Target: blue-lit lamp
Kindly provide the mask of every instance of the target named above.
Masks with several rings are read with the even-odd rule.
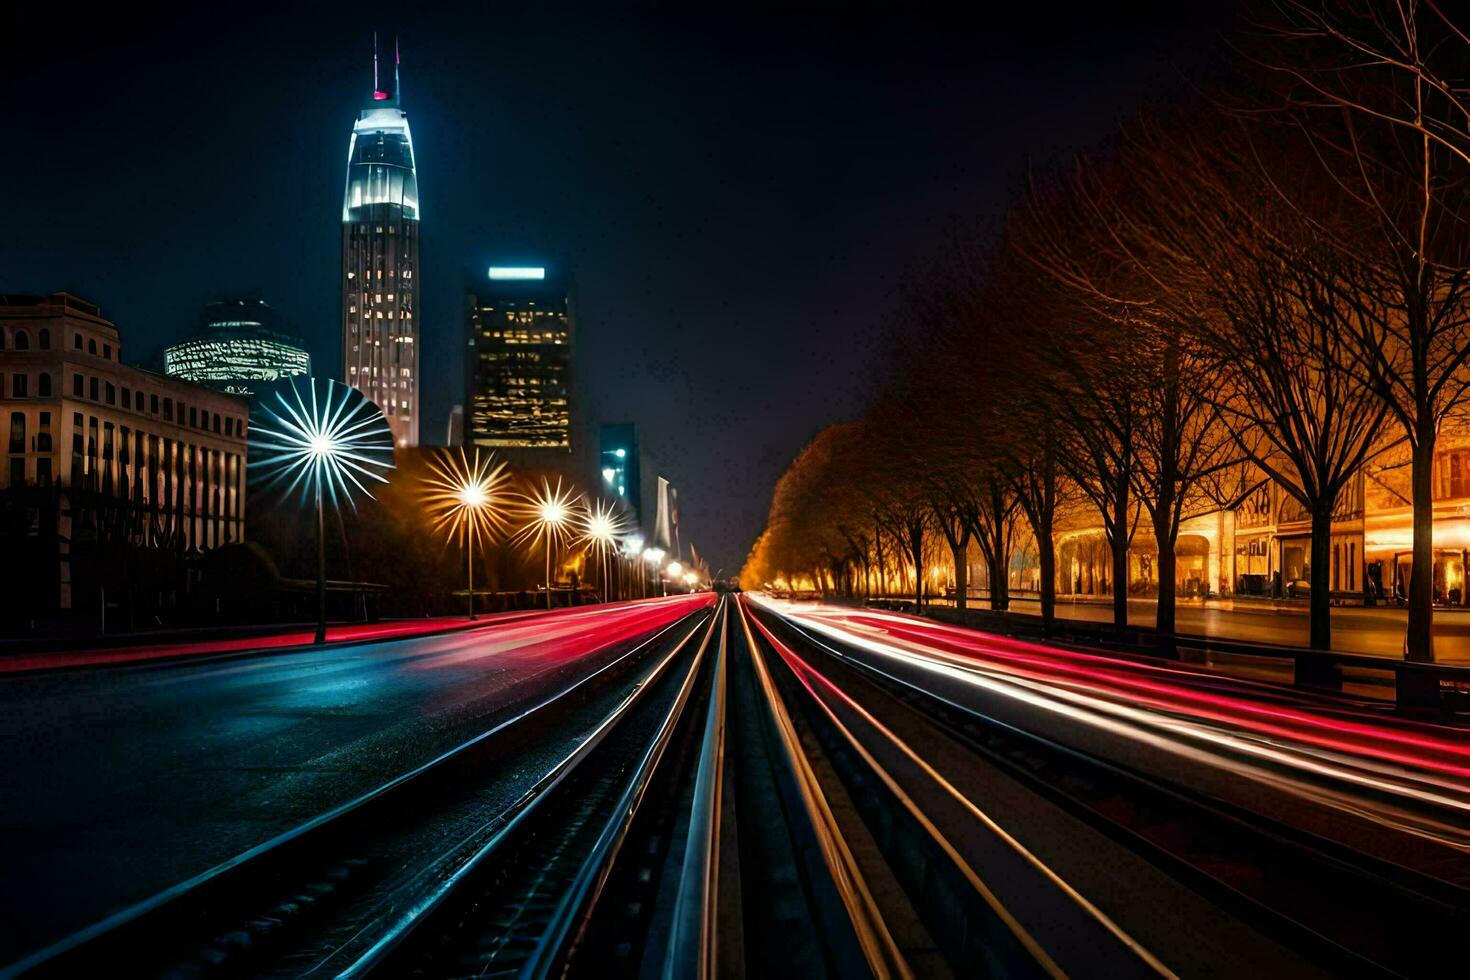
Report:
[[[313,499],[316,511],[318,619],[314,643],[326,642],[326,584],[324,538],[324,510],[327,504],[337,509],[344,501],[355,508],[355,491],[371,497],[370,484],[388,482],[383,473],[393,468],[393,436],[381,411],[357,390],[331,379],[293,378],[276,393],[276,404],[263,406],[267,421],[253,427],[251,471],[259,475],[263,491],[279,490],[286,497],[300,492],[304,498]]]

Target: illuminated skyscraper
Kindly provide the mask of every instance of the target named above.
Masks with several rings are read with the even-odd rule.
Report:
[[[466,445],[545,450],[566,454],[573,450],[572,386],[573,318],[565,279],[542,267],[495,267],[485,272],[473,271],[467,274],[467,384],[464,426]]]
[[[642,517],[641,494],[641,472],[638,433],[636,423],[609,423],[601,425],[599,438],[601,491],[602,496],[615,497],[626,505],[634,524],[641,524]]]
[[[405,111],[400,108],[397,46],[395,41],[391,82],[380,71],[375,37],[373,100],[361,111],[352,131],[343,210],[342,332],[344,381],[362,392],[383,410],[398,446],[417,445],[419,435],[419,313],[417,301],[419,242],[419,202],[410,130]]]

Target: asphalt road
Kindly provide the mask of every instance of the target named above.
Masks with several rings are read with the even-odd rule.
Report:
[[[0,744],[7,756],[0,777],[0,902],[8,911],[0,937],[0,965],[224,861],[433,758],[506,714],[591,672],[636,641],[709,600],[696,595],[627,606],[571,610],[530,621],[453,634],[242,659],[11,675],[0,679]]]

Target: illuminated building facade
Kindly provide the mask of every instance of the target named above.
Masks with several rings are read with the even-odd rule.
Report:
[[[207,304],[201,316],[197,333],[164,350],[164,370],[167,375],[194,382],[234,394],[254,395],[262,385],[299,375],[311,375],[311,361],[302,341],[290,333],[284,319],[263,300],[229,299]]]
[[[1311,518],[1303,506],[1286,490],[1258,474],[1247,493],[1227,508],[1182,522],[1176,546],[1176,585],[1181,596],[1219,595],[1272,598],[1305,598],[1309,593],[1311,573]],[[1328,581],[1333,601],[1394,603],[1406,597],[1412,559],[1413,526],[1408,448],[1392,445],[1349,481],[1335,505],[1331,526]],[[1433,469],[1433,600],[1437,606],[1470,607],[1466,578],[1470,570],[1470,431],[1447,424],[1440,434]],[[1060,520],[1057,538],[1058,594],[1078,596],[1112,595],[1111,560],[1105,536],[1093,515],[1081,510]],[[1129,594],[1145,597],[1157,593],[1157,546],[1143,521],[1129,549]]]
[[[75,609],[93,613],[104,603],[145,617],[159,612],[188,588],[186,558],[244,538],[248,405],[245,399],[121,363],[120,332],[93,305],[66,293],[44,296],[0,296],[0,416],[4,425],[4,465],[0,467],[0,550],[8,556],[0,574],[21,576],[2,587],[15,606],[42,615]]]
[[[599,475],[601,495],[617,499],[625,504],[634,526],[642,523],[640,458],[637,425],[630,423],[613,423],[601,425],[599,443],[600,469]]]
[[[361,111],[352,132],[342,218],[342,344],[344,381],[362,392],[382,409],[398,446],[415,446],[419,441],[420,329],[417,299],[419,244],[419,202],[411,136],[407,118],[399,103],[398,57],[395,43],[391,84],[379,70],[379,59],[375,48],[373,100]]]
[[[465,443],[471,446],[536,449],[567,453],[573,452],[573,367],[574,319],[565,279],[542,267],[497,267],[467,274],[467,350],[466,354]]]

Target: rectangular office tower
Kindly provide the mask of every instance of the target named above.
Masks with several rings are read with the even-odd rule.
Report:
[[[574,320],[565,277],[544,267],[494,266],[487,269],[466,272],[467,316],[466,397],[464,403],[465,446],[536,449],[571,452],[573,440],[572,412]]]
[[[626,505],[633,525],[641,525],[642,518],[641,497],[641,470],[637,426],[633,423],[608,423],[600,426],[600,475],[602,496],[617,498]]]
[[[342,249],[343,381],[359,390],[383,411],[397,446],[413,446],[419,442],[419,313],[417,299],[419,244],[419,201],[411,136],[405,112],[400,108],[396,44],[391,82],[379,72],[375,40],[373,100],[360,112],[351,136],[342,221]]]

